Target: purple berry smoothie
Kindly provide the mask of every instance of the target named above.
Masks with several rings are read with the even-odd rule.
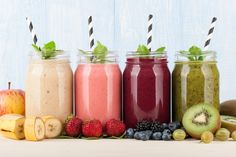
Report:
[[[165,54],[164,57],[158,57],[154,56],[150,57],[135,57],[127,58],[126,67],[123,74],[123,91],[124,97],[123,95],[124,115],[124,121],[128,129],[129,127],[134,128],[137,122],[145,119],[148,120],[157,120],[161,122],[170,122],[170,72],[167,65],[167,58]]]

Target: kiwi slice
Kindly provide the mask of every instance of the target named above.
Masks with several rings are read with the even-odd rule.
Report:
[[[236,130],[236,117],[231,116],[221,115],[221,121],[222,127],[227,129],[231,132],[232,132]]]
[[[194,138],[199,139],[201,138],[201,134],[206,131],[210,131],[214,134],[216,130],[220,128],[221,124],[219,111],[214,107],[208,104],[198,104],[191,107],[184,113],[182,121],[183,125],[186,130],[188,134]]]

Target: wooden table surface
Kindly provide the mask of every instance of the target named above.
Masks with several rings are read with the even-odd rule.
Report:
[[[185,157],[185,156],[192,157],[209,157],[213,156],[216,157],[220,156],[235,157],[236,155],[236,141],[229,141],[225,142],[215,141],[210,144],[205,144],[201,143],[197,140],[173,141],[142,141],[126,139],[102,139],[96,140],[74,139],[53,139],[45,140],[38,142],[34,142],[22,140],[20,141],[8,139],[0,136],[0,157],[44,157],[49,156],[66,157],[70,157],[74,156],[79,157],[113,157],[111,156],[120,157],[126,156],[129,157],[178,157],[178,156]]]

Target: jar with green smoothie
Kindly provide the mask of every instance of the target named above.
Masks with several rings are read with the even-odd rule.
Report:
[[[196,104],[202,103],[206,103],[212,105],[218,109],[219,107],[219,74],[217,66],[216,57],[216,52],[212,51],[201,51],[201,49],[197,47],[193,46],[187,51],[181,51],[177,52],[175,66],[172,75],[172,101],[173,105],[172,110],[172,114],[173,120],[177,120],[181,121],[184,113],[186,109]]]

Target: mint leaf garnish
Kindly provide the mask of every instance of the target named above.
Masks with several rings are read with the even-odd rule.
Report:
[[[63,53],[63,51],[62,50],[58,50],[56,49],[56,45],[54,41],[51,41],[47,43],[41,48],[38,46],[34,44],[32,44],[33,49],[39,54],[42,59],[50,59],[56,57],[58,55]]]
[[[193,57],[191,59],[195,58],[193,59],[195,60],[203,60],[203,57],[199,55],[202,55],[203,54],[202,50],[198,47],[193,45],[193,46],[189,48],[190,55],[191,54]]]
[[[163,54],[163,52],[164,52],[166,47],[161,47],[159,48],[155,51],[159,54]]]
[[[40,52],[40,47],[36,46],[38,45],[32,44],[32,46],[36,52]]]
[[[108,53],[108,48],[100,42],[98,41],[97,40],[97,45],[94,49],[92,53],[93,53],[95,61],[96,62],[104,63],[107,55]]]
[[[197,46],[193,46],[189,48],[189,50],[190,54],[195,55],[201,55],[202,54],[202,50],[198,47]]]
[[[97,46],[94,48],[93,53],[94,55],[98,56],[102,56],[103,57],[107,55],[108,51],[107,47],[101,43],[102,42],[97,41]]]
[[[140,44],[137,49],[137,53],[141,55],[148,55],[149,54],[149,50],[146,45],[142,45]]]
[[[79,52],[82,54],[89,54],[89,52],[79,49]]]
[[[108,52],[109,54],[108,48],[99,41],[98,40],[96,46],[92,52],[91,51],[87,51],[81,50],[79,49],[80,54],[84,55],[86,58],[87,56],[86,60],[87,58],[87,62],[94,63],[105,63],[109,62],[111,63],[115,62],[112,60],[108,60],[107,58]]]
[[[56,45],[54,41],[51,41],[45,44],[44,45],[43,49],[46,51],[55,51],[56,49]]]
[[[138,45],[138,46],[137,50],[136,50],[138,54],[142,56],[143,55],[149,55],[150,53],[150,52],[147,46],[142,44]],[[165,50],[166,47],[163,46],[163,47],[158,48],[155,52],[158,54],[163,54]]]
[[[201,48],[198,47],[194,45],[191,47],[190,47],[188,51],[183,51],[185,50],[179,51],[181,54],[188,55],[188,59],[191,61],[201,61],[205,58],[202,56],[201,55],[203,54],[203,50],[202,52]]]

